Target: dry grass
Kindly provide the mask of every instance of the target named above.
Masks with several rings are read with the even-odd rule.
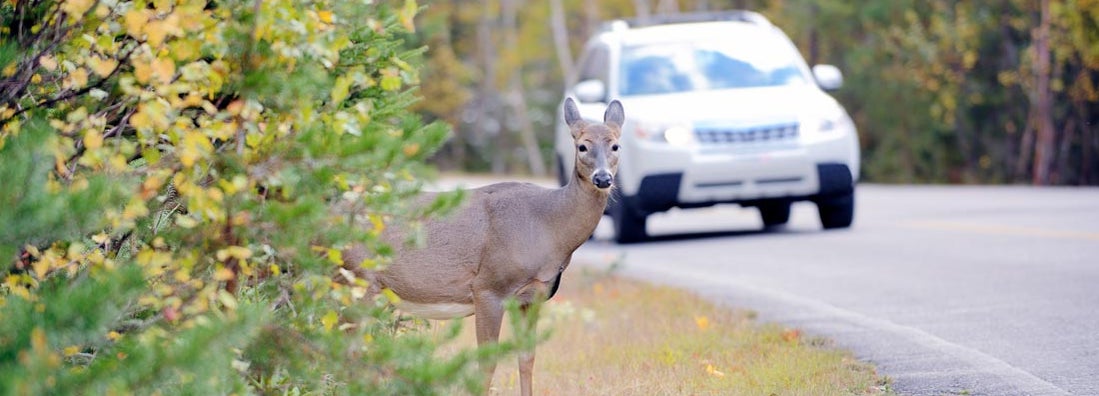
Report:
[[[754,322],[749,313],[716,306],[686,292],[666,287],[656,287],[604,274],[586,273],[575,267],[564,278],[562,291],[544,309],[539,325],[552,330],[551,338],[539,346],[534,377],[535,395],[804,395],[891,394],[887,381],[869,365],[855,360],[849,353],[830,348],[826,340],[804,338],[798,331]],[[492,393],[507,395],[518,394],[518,375],[515,359],[508,359],[497,367]],[[475,344],[472,319],[466,319],[460,343],[467,346]]]

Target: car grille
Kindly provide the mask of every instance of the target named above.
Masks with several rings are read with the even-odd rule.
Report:
[[[717,145],[774,142],[797,140],[799,127],[797,123],[779,124],[748,126],[714,127],[695,127],[695,134],[698,141],[704,145]]]

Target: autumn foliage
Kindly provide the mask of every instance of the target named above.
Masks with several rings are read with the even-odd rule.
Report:
[[[389,248],[376,240],[380,231],[393,221],[411,222],[453,206],[458,197],[449,194],[427,210],[410,210],[405,203],[420,190],[426,170],[422,160],[445,140],[446,126],[426,124],[405,109],[414,102],[421,51],[403,40],[415,29],[416,2],[266,1],[93,1],[8,0],[0,6],[0,390],[20,394],[184,393],[189,394],[266,393],[410,394],[479,386],[474,362],[494,357],[494,351],[467,351],[446,359],[433,358],[434,343],[412,332],[392,312],[386,297],[366,295],[366,282],[340,266],[340,249],[359,243],[375,253],[360,266],[384,265]]]

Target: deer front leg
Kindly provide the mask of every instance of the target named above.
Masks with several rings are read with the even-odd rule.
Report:
[[[539,316],[539,309],[548,297],[550,286],[543,282],[533,281],[520,289],[516,296],[520,303],[520,312],[523,322],[532,335],[536,334],[536,327]],[[532,376],[535,359],[535,346],[531,345],[529,350],[520,351],[518,361],[520,375],[521,395],[526,396],[532,396]]]
[[[535,360],[535,354],[536,350],[533,345],[529,350],[519,352],[518,363],[520,375],[521,396],[532,396],[532,377]],[[520,309],[525,321],[529,324],[529,330],[535,333],[538,316],[538,310],[536,306],[528,305],[522,305]]]
[[[484,346],[491,343],[496,343],[499,337],[503,315],[503,304],[501,299],[493,293],[489,292],[479,292],[474,294],[474,309],[476,333],[479,346]],[[481,367],[485,375],[484,391],[487,395],[490,389],[496,365],[495,361],[482,363]]]

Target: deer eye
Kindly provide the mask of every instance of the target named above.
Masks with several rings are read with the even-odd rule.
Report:
[[[581,152],[587,152],[588,150],[587,146],[583,144],[582,144],[578,146],[578,151]]]
[[[618,151],[619,149],[619,145],[617,144],[615,144],[611,146],[612,151]]]

